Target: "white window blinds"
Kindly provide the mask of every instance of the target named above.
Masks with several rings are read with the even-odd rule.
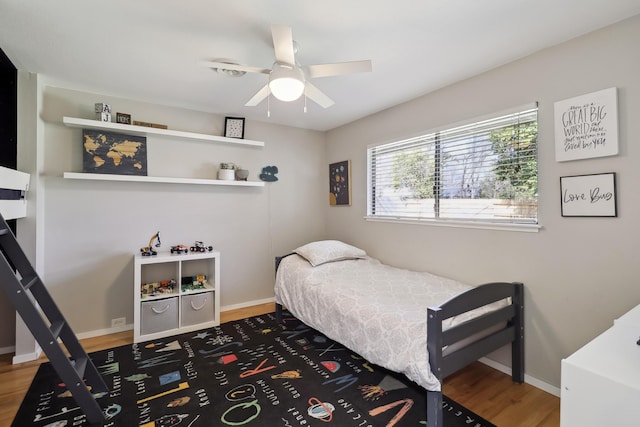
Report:
[[[537,105],[524,110],[440,131],[414,138],[368,148],[368,216],[382,218],[476,221],[537,224]]]

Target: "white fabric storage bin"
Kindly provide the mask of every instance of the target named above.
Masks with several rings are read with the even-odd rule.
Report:
[[[167,330],[178,328],[179,324],[178,319],[178,297],[176,297],[158,300],[142,302],[141,317],[141,334],[150,334]]]
[[[181,326],[189,326],[212,321],[215,319],[214,312],[214,296],[213,292],[204,292],[195,294],[182,296],[181,311],[182,317]]]

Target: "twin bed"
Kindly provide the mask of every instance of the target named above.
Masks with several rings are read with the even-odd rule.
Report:
[[[280,319],[283,305],[298,319],[374,363],[392,371],[403,374],[427,390],[427,417],[430,426],[442,426],[442,402],[441,383],[445,377],[494,350],[510,344],[512,352],[512,377],[515,382],[524,382],[524,362],[523,285],[519,283],[494,283],[472,286],[425,272],[417,272],[388,266],[369,256],[362,250],[336,240],[317,241],[300,247],[292,253],[276,259],[276,277],[275,290],[277,315]]]

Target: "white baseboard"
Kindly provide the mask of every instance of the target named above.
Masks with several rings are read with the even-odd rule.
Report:
[[[14,356],[12,359],[12,364],[18,364],[26,362],[28,362],[36,360],[41,356],[42,352],[41,348],[40,350],[35,352],[22,354],[18,356]]]
[[[529,384],[535,387],[551,394],[557,397],[560,397],[561,392],[560,388],[554,386],[527,374],[525,374],[525,383]],[[487,365],[510,376],[512,375],[512,369],[509,367],[500,363],[484,357],[479,360],[480,362]]]
[[[90,331],[76,334],[78,339],[79,340],[101,336],[116,333],[122,332],[130,330],[133,330],[133,323],[124,325],[121,326],[108,328]]]
[[[231,305],[229,305],[221,307],[221,312],[222,312],[254,306],[264,304],[275,302],[275,297],[270,297],[272,298],[266,298],[266,299],[250,301],[243,303]]]
[[[15,346],[7,346],[9,347],[4,347],[0,348],[0,355],[5,354],[11,353],[15,352]]]

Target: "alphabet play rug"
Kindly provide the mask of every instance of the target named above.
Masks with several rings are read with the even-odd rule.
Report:
[[[347,427],[388,426],[427,426],[424,391],[405,378],[372,365],[354,353],[291,317],[286,317],[283,326],[277,325],[273,313],[224,324],[218,327],[147,342],[123,346],[90,354],[110,389],[110,393],[96,396],[107,417],[104,426],[184,427],[215,426],[305,427],[322,426]],[[44,363],[40,367],[12,425],[16,427],[31,426],[45,427],[82,426],[90,425],[49,363]],[[444,402],[444,426],[486,427],[494,425],[445,397]]]

